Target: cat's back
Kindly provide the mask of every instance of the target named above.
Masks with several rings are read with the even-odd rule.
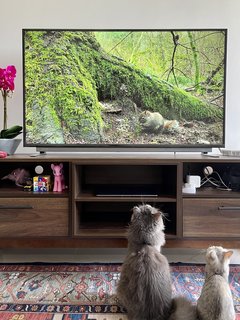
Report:
[[[138,320],[155,319],[165,319],[160,315],[168,315],[170,311],[171,307],[172,288],[171,283],[171,276],[168,262],[165,256],[153,247],[145,244],[138,252],[130,253],[126,258],[121,270],[121,280],[118,287],[118,296],[120,300],[127,309],[131,310],[130,314],[138,315]]]
[[[197,303],[197,311],[199,320],[235,320],[235,315],[232,297],[231,291],[228,282],[220,275],[213,275],[208,278],[205,282],[199,299]]]
[[[136,283],[140,290],[139,292],[144,292],[144,290],[154,291],[154,286],[156,291],[160,288],[164,289],[164,285],[167,285],[171,287],[171,278],[169,265],[168,261],[164,255],[163,255],[153,247],[148,245],[144,245],[139,251],[129,254],[126,258],[124,263],[122,267],[121,276],[129,277],[130,284],[132,281],[132,288]],[[146,293],[147,296],[150,293]]]
[[[149,278],[146,278],[146,283],[153,285],[152,281],[154,277],[161,281],[165,282],[161,275],[166,275],[166,281],[170,280],[170,271],[169,264],[167,258],[163,255],[154,247],[148,245],[144,245],[140,250],[136,252],[129,255],[129,262],[125,261],[129,264],[128,268],[133,270],[139,274],[139,275],[144,274],[144,275],[149,274]]]

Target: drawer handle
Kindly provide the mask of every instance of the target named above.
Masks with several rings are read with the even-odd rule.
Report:
[[[18,206],[10,205],[0,205],[0,210],[3,209],[33,209],[33,206],[29,205],[16,205]]]
[[[230,210],[228,211],[233,210],[240,210],[240,206],[220,206],[219,205],[218,210],[223,210],[227,211]]]

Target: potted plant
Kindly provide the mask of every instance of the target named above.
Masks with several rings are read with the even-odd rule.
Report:
[[[9,154],[13,154],[16,150],[22,139],[13,139],[22,133],[22,126],[17,125],[7,128],[7,99],[11,97],[14,91],[15,86],[14,82],[16,75],[16,69],[14,65],[9,65],[4,69],[0,68],[0,88],[3,99],[3,128],[0,132],[0,150],[5,151]]]

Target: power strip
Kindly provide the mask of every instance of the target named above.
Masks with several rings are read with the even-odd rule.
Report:
[[[225,156],[240,157],[240,150],[234,150],[220,149],[222,155]]]

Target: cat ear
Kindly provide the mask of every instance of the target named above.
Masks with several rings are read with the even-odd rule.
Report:
[[[207,257],[213,260],[215,260],[217,256],[215,251],[210,251],[207,255]]]
[[[151,211],[151,214],[153,218],[153,219],[157,221],[161,216],[162,212],[161,214],[161,211],[155,208]]]
[[[152,215],[156,215],[157,213],[157,215],[161,215],[161,211],[159,209],[152,207],[151,208],[151,213]]]
[[[230,259],[231,255],[232,257],[233,251],[232,250],[228,250],[230,251],[224,252],[224,259]]]
[[[140,211],[140,210],[138,206],[134,206],[136,207],[133,207],[131,211],[132,211],[131,220],[132,222],[134,218],[134,217],[141,212]]]
[[[159,211],[158,211],[153,214],[152,215],[153,219],[156,221],[158,221],[161,216],[161,212]]]

